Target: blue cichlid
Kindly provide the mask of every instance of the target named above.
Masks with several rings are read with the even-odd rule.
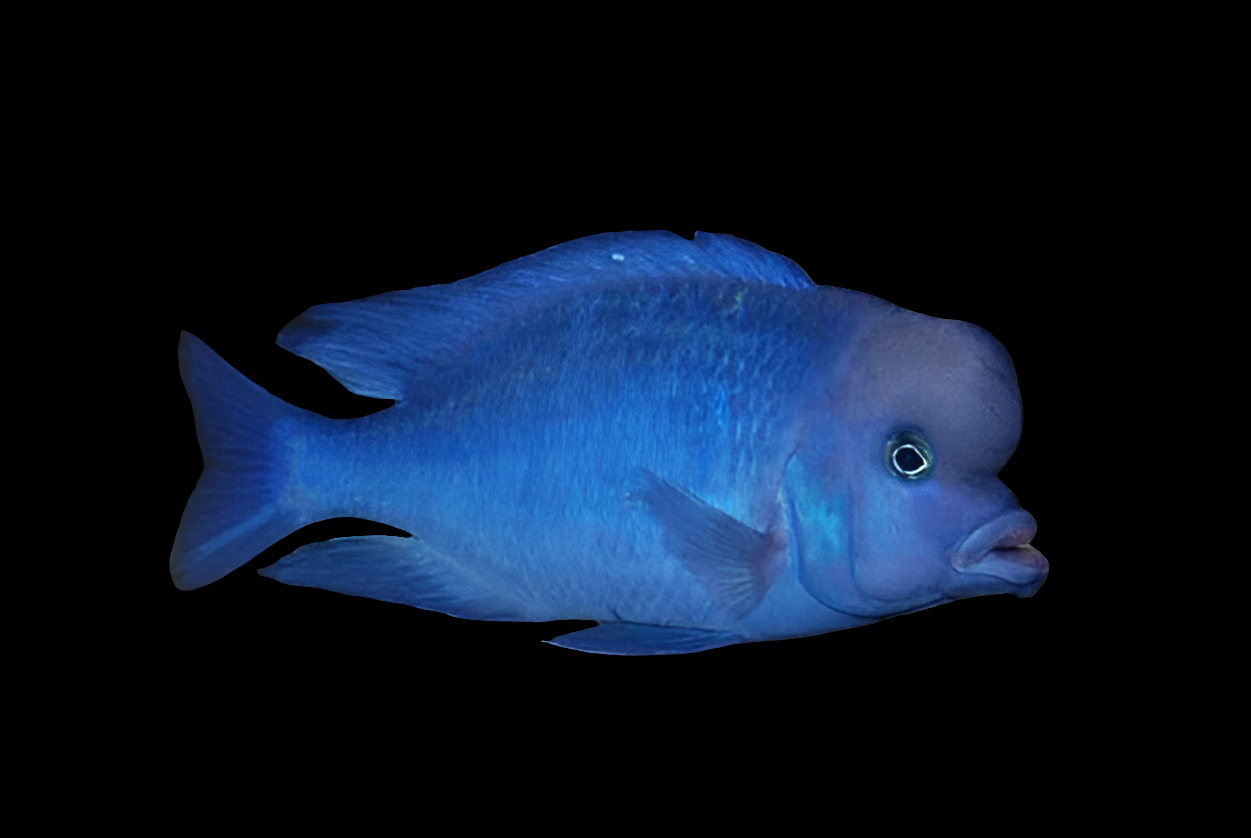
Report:
[[[467,619],[516,621],[595,620],[599,626],[558,637],[555,646],[611,654],[666,654],[835,631],[967,597],[1004,592],[1029,597],[1043,584],[1049,565],[1030,543],[1037,525],[996,476],[1018,445],[1023,412],[1012,361],[1001,344],[978,326],[916,314],[862,293],[817,285],[792,261],[729,235],[628,232],[580,238],[457,282],[312,307],[279,332],[278,345],[319,365],[355,394],[396,401],[392,407],[362,418],[336,421],[284,403],[238,373],[186,331],[179,345],[180,370],[192,404],[205,466],[183,515],[170,558],[173,582],[184,591],[216,581],[309,522],[338,517],[366,518],[404,529],[411,537],[369,535],[309,543],[259,573],[282,582],[399,603]]]

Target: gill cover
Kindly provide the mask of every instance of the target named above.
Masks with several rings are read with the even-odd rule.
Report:
[[[784,495],[798,577],[809,594],[831,609],[864,617],[891,616],[957,598],[1003,592],[1029,596],[1046,578],[1046,560],[1025,544],[1033,535],[1032,521],[996,476],[1016,448],[1021,429],[1021,401],[1011,360],[1002,346],[984,330],[963,322],[937,319],[910,312],[864,294],[850,299],[842,320],[846,337],[819,378],[796,451],[785,466]],[[965,545],[977,544],[980,554],[972,557]]]

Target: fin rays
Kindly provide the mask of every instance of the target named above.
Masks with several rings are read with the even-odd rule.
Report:
[[[666,231],[604,233],[561,244],[454,283],[391,292],[359,300],[313,306],[282,329],[276,342],[282,347],[319,365],[349,390],[367,397],[401,400],[420,378],[435,379],[441,364],[449,362],[467,339],[501,318],[517,316],[524,306],[578,285],[649,279],[678,281],[717,278],[757,281],[803,291],[818,288],[795,262],[734,236],[697,233],[693,242]]]

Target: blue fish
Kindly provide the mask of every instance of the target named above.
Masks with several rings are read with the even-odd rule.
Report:
[[[280,539],[313,522],[342,516],[383,522],[412,535],[337,538],[306,545],[258,572],[281,582],[415,606],[465,619],[507,621],[593,620],[599,625],[555,638],[556,646],[590,652],[630,655],[695,652],[740,643],[818,635],[970,597],[998,593],[1031,596],[1044,583],[1049,564],[1030,543],[1037,525],[997,476],[1020,440],[1022,409],[1015,371],[1005,347],[976,325],[913,313],[864,293],[816,285],[795,262],[733,236],[697,233],[693,241],[667,232],[624,232],[576,239],[457,282],[314,306],[279,331],[278,345],[323,367],[349,390],[395,404],[358,419],[332,420],[281,401],[241,375],[197,338],[183,331],[178,350],[181,374],[192,404],[204,466],[175,536],[170,565],[175,586],[186,591],[217,581]]]

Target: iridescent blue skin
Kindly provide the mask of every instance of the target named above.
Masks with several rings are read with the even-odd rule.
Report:
[[[858,292],[816,286],[789,260],[732,237],[699,234],[693,242],[665,233],[622,233],[582,238],[457,283],[314,307],[281,331],[279,344],[320,364],[355,393],[397,400],[393,407],[356,420],[331,420],[283,403],[249,382],[188,333],[180,344],[181,368],[194,408],[206,468],[184,514],[170,563],[175,584],[186,590],[216,581],[303,524],[338,516],[376,520],[408,531],[413,537],[363,536],[310,544],[259,572],[280,581],[413,605],[471,619],[533,621],[588,618],[601,626],[557,638],[557,646],[614,654],[662,654],[829,632],[966,597],[1005,592],[1028,597],[1044,582],[1048,564],[1029,544],[1036,525],[996,476],[1017,446],[1022,409],[1011,360],[999,342],[974,325],[920,316]],[[916,476],[901,474],[893,455],[902,439],[913,440],[928,462]]]

